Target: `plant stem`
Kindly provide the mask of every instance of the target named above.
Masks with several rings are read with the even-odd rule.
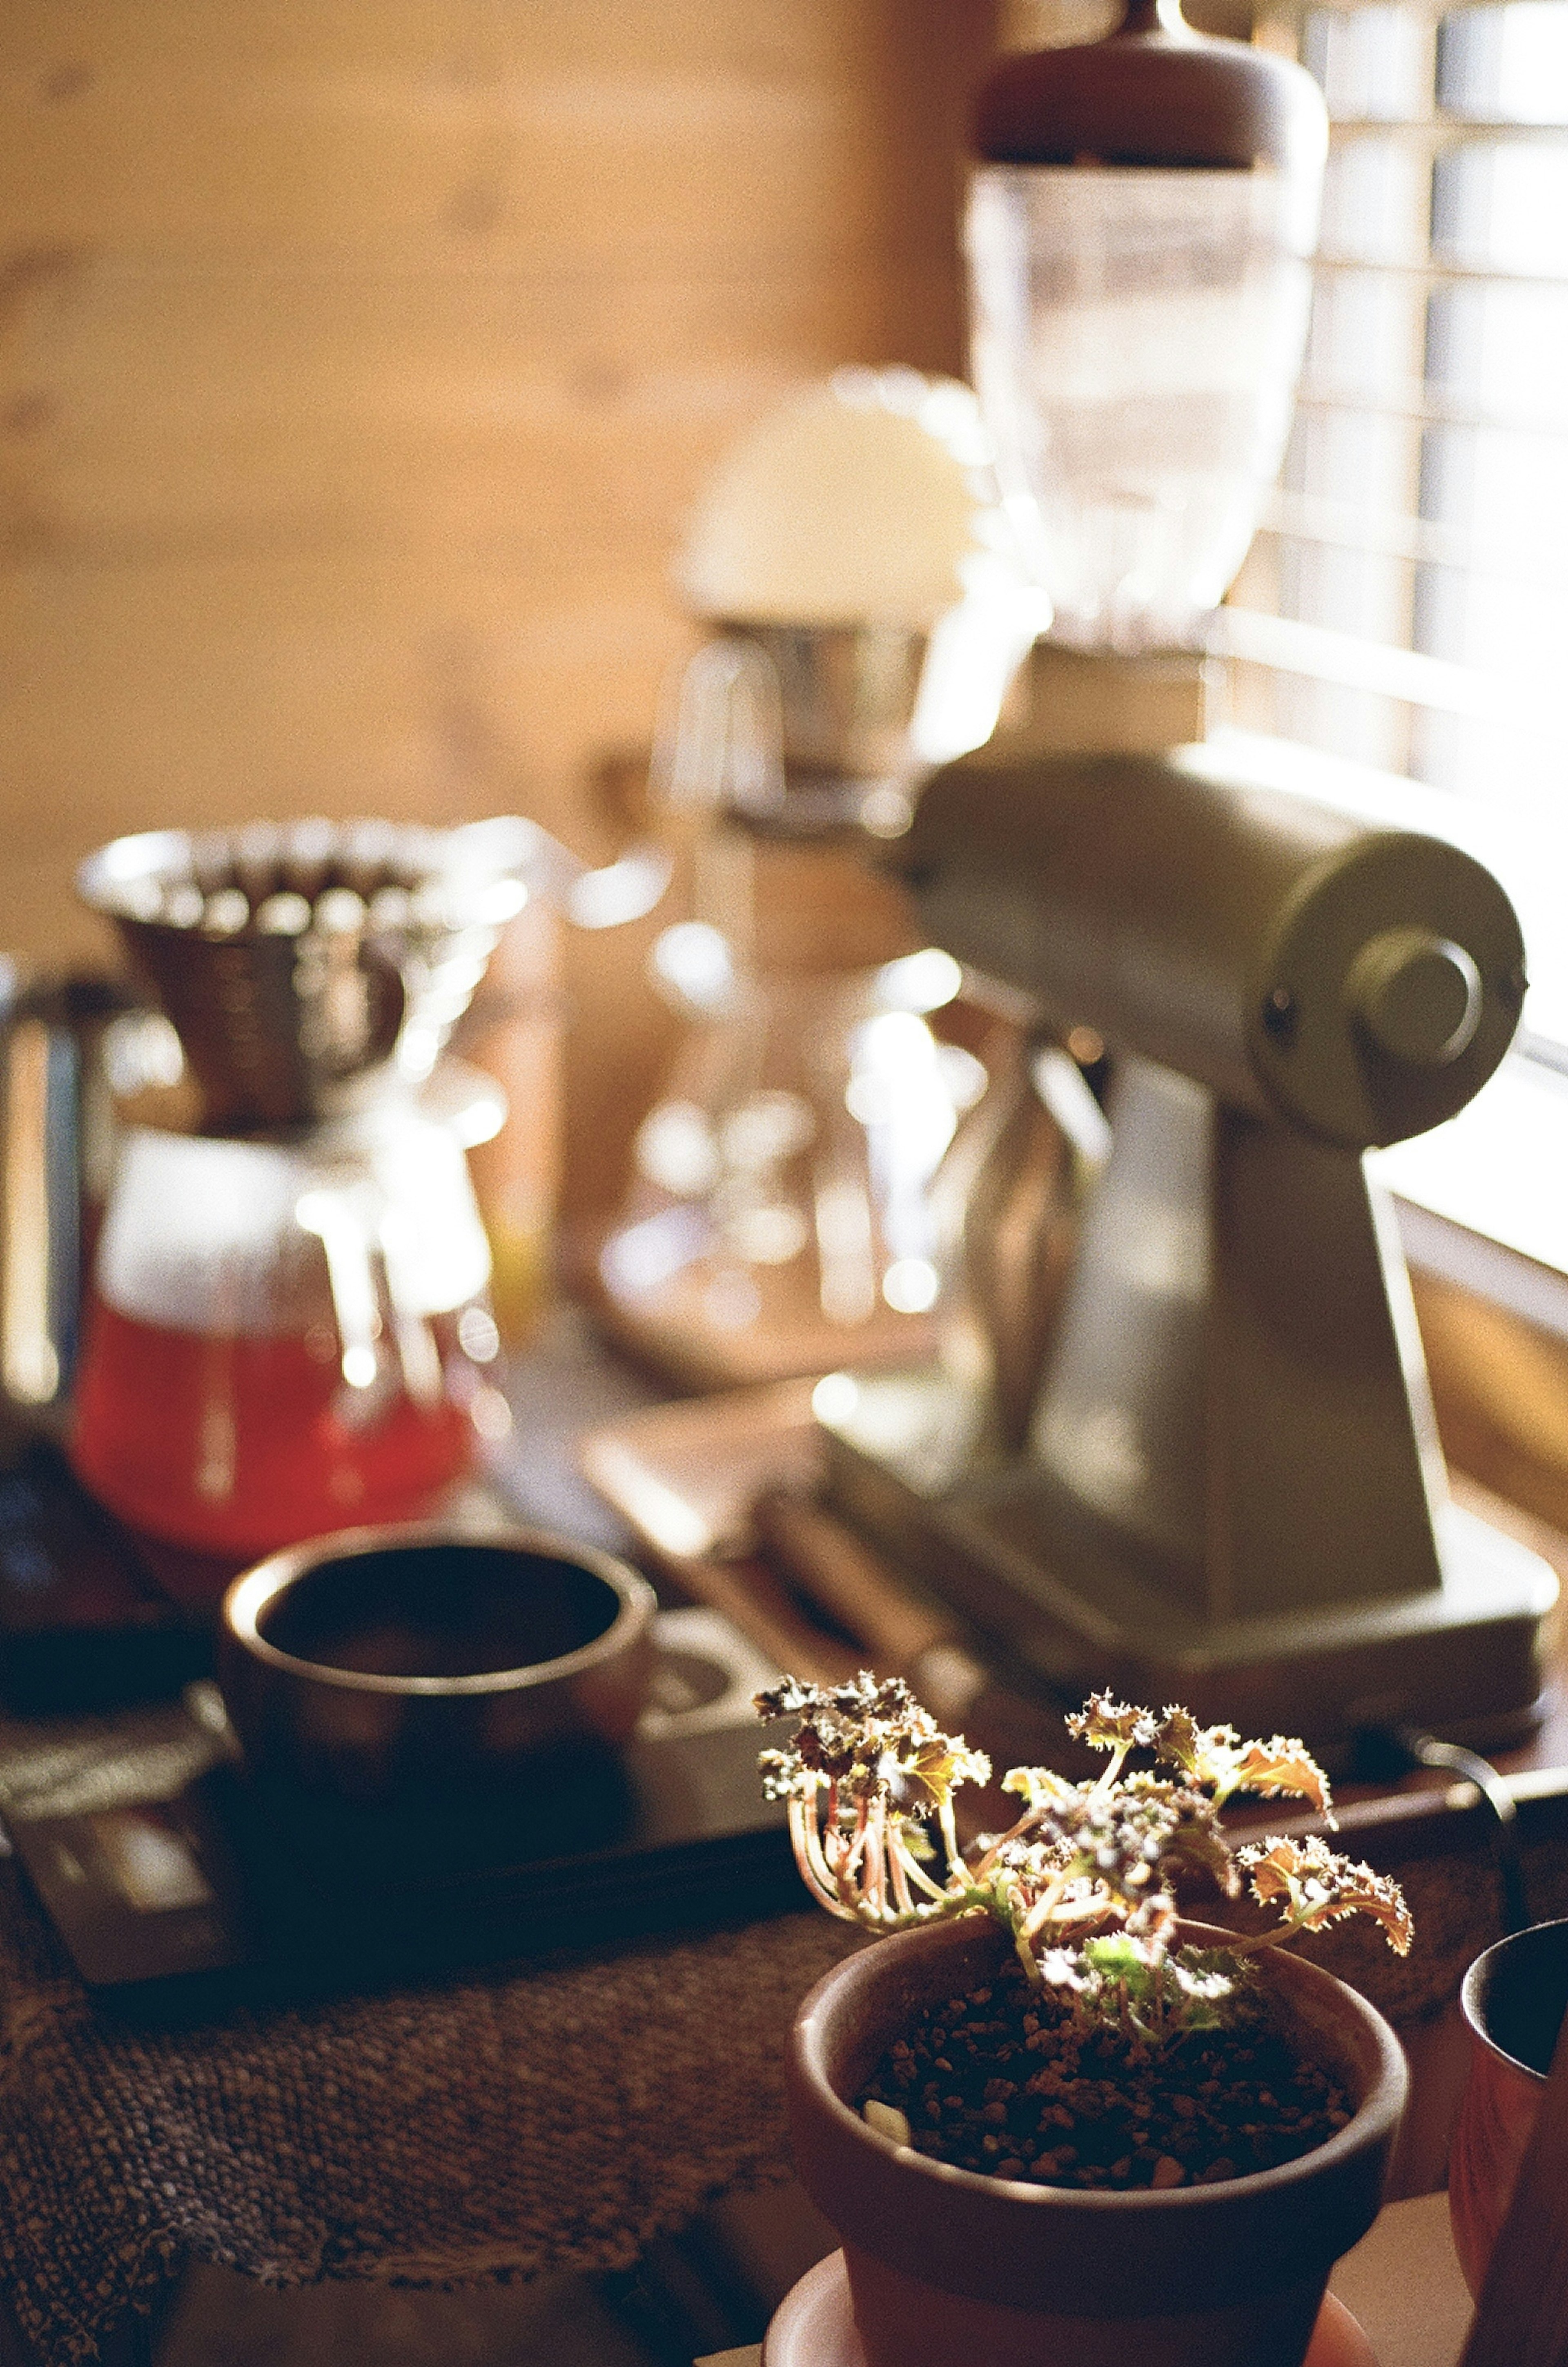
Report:
[[[904,1870],[908,1877],[924,1889],[933,1901],[948,1901],[961,1895],[935,1883],[913,1856],[901,1839],[896,1835],[891,1845],[895,1860]]]
[[[939,1823],[942,1837],[945,1858],[949,1879],[955,1874],[963,1872],[963,1858],[957,1837],[954,1816],[951,1796],[946,1796],[941,1802],[939,1807]]]
[[[809,1893],[827,1911],[843,1920],[860,1920],[840,1899],[834,1880],[823,1858],[816,1824],[816,1803],[792,1798],[788,1805],[788,1823],[796,1866]]]
[[[897,1837],[892,1836],[888,1844],[888,1863],[896,1906],[901,1915],[908,1917],[914,1913],[914,1902],[911,1895],[904,1860]]]
[[[1028,1832],[1043,1818],[1043,1810],[1031,1808],[1026,1810],[1005,1833],[997,1838],[980,1858],[973,1871],[973,1879],[980,1879],[987,1873],[1002,1850],[1010,1843],[1027,1837]]]
[[[1236,1935],[1226,1940],[1225,1953],[1240,1955],[1256,1953],[1264,1948],[1278,1945],[1309,1926],[1304,1918],[1283,1922],[1272,1930],[1251,1935]]]

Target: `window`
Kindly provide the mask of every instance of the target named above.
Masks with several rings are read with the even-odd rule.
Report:
[[[1296,425],[1281,483],[1235,592],[1222,639],[1239,659],[1238,719],[1412,778],[1527,822],[1556,823],[1568,789],[1568,709],[1557,689],[1568,638],[1568,0],[1518,0],[1440,12],[1422,0],[1356,8],[1313,7],[1267,18],[1259,38],[1297,52],[1324,85],[1333,122],[1314,308]],[[1303,629],[1269,635],[1272,618]]]
[[[1258,27],[1261,41],[1301,57],[1325,89],[1332,130],[1314,312],[1294,430],[1280,488],[1213,639],[1232,658],[1234,720],[1425,785],[1407,815],[1466,842],[1506,878],[1525,919],[1534,984],[1526,1016],[1525,1052],[1568,1070],[1568,0],[1518,0],[1444,9],[1434,0],[1272,9]]]
[[[1236,595],[1237,604],[1437,663],[1352,680],[1280,678],[1272,693],[1271,729],[1456,792],[1537,813],[1568,789],[1568,739],[1545,692],[1568,643],[1568,0],[1523,0],[1439,14],[1419,0],[1361,9],[1311,9],[1262,26],[1269,45],[1293,48],[1323,85],[1334,122],[1313,325],[1287,472]]]
[[[1381,1157],[1385,1178],[1415,1210],[1416,1253],[1442,1268],[1448,1256],[1433,1214],[1503,1245],[1482,1284],[1540,1315],[1548,1270],[1568,1264],[1568,700],[1561,690],[1568,657],[1568,0],[1521,0],[1442,10],[1428,0],[1357,7],[1297,6],[1265,17],[1258,37],[1302,58],[1324,85],[1333,124],[1314,311],[1295,426],[1281,482],[1215,637],[1237,657],[1232,691],[1236,721],[1417,783],[1404,814],[1466,842],[1506,879],[1522,913],[1533,969],[1523,1049],[1458,1122]],[[1522,1251],[1536,1277],[1506,1263]]]

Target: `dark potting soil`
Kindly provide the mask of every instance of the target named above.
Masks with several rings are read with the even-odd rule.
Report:
[[[990,2175],[1064,2187],[1128,2189],[1213,2183],[1293,2160],[1323,2142],[1351,2117],[1347,2100],[1322,2067],[1298,2058],[1258,2010],[1230,2030],[1188,2033],[1154,2054],[1112,2030],[1079,2033],[1051,1992],[1033,1989],[1010,1960],[995,1981],[934,2009],[885,2056],[861,2101],[890,2106],[906,2115],[914,2148],[950,2164]]]

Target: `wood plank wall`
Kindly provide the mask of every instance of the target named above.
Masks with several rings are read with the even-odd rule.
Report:
[[[688,638],[666,576],[682,515],[716,453],[788,384],[848,359],[957,368],[963,345],[953,217],[965,104],[996,36],[990,0],[10,0],[0,13],[0,946],[49,950],[89,941],[68,889],[76,856],[112,832],[156,823],[323,810],[459,817],[519,805],[593,855],[609,841],[595,782],[618,754],[645,745],[660,677]],[[644,935],[575,958],[572,1167],[577,1199],[603,1199],[660,1035],[637,977]]]

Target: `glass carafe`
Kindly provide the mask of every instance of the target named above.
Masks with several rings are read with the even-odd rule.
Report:
[[[900,892],[865,859],[878,841],[907,827],[918,766],[909,736],[927,649],[924,632],[884,625],[813,627],[750,622],[704,647],[683,670],[660,784],[667,807],[703,817],[693,855],[693,918],[666,929],[653,948],[654,984],[689,1024],[664,1093],[637,1131],[631,1192],[599,1261],[604,1319],[641,1354],[687,1387],[719,1387],[822,1371],[840,1364],[908,1361],[928,1348],[939,1284],[929,1188],[961,1112],[984,1090],[985,1073],[966,1051],[937,1041],[925,1018],[958,993],[959,966],[911,935],[912,915]]]
[[[919,1353],[938,1293],[936,1228],[928,1191],[962,1110],[984,1090],[985,1071],[966,1051],[936,1041],[922,1014],[954,992],[958,968],[938,953],[917,953],[874,968],[842,971],[739,969],[705,1013],[693,991],[685,1008],[693,1022],[664,1094],[637,1131],[636,1180],[623,1220],[604,1250],[601,1271],[613,1322],[640,1351],[689,1385],[712,1387],[818,1371],[844,1361],[895,1361]],[[720,946],[716,933],[692,923],[660,947],[666,991],[673,988],[682,955],[693,971]]]
[[[72,1444],[73,1467],[93,1493],[131,1525],[180,1546],[249,1557],[323,1530],[419,1515],[468,1465],[479,1429],[498,1427],[505,1407],[483,1374],[499,1343],[486,1298],[491,1257],[467,1170],[463,1146],[499,1115],[499,1099],[482,1080],[462,1086],[439,1069],[423,1095],[386,1087],[357,1110],[292,1138],[244,1138],[128,1128],[99,1248]]]

